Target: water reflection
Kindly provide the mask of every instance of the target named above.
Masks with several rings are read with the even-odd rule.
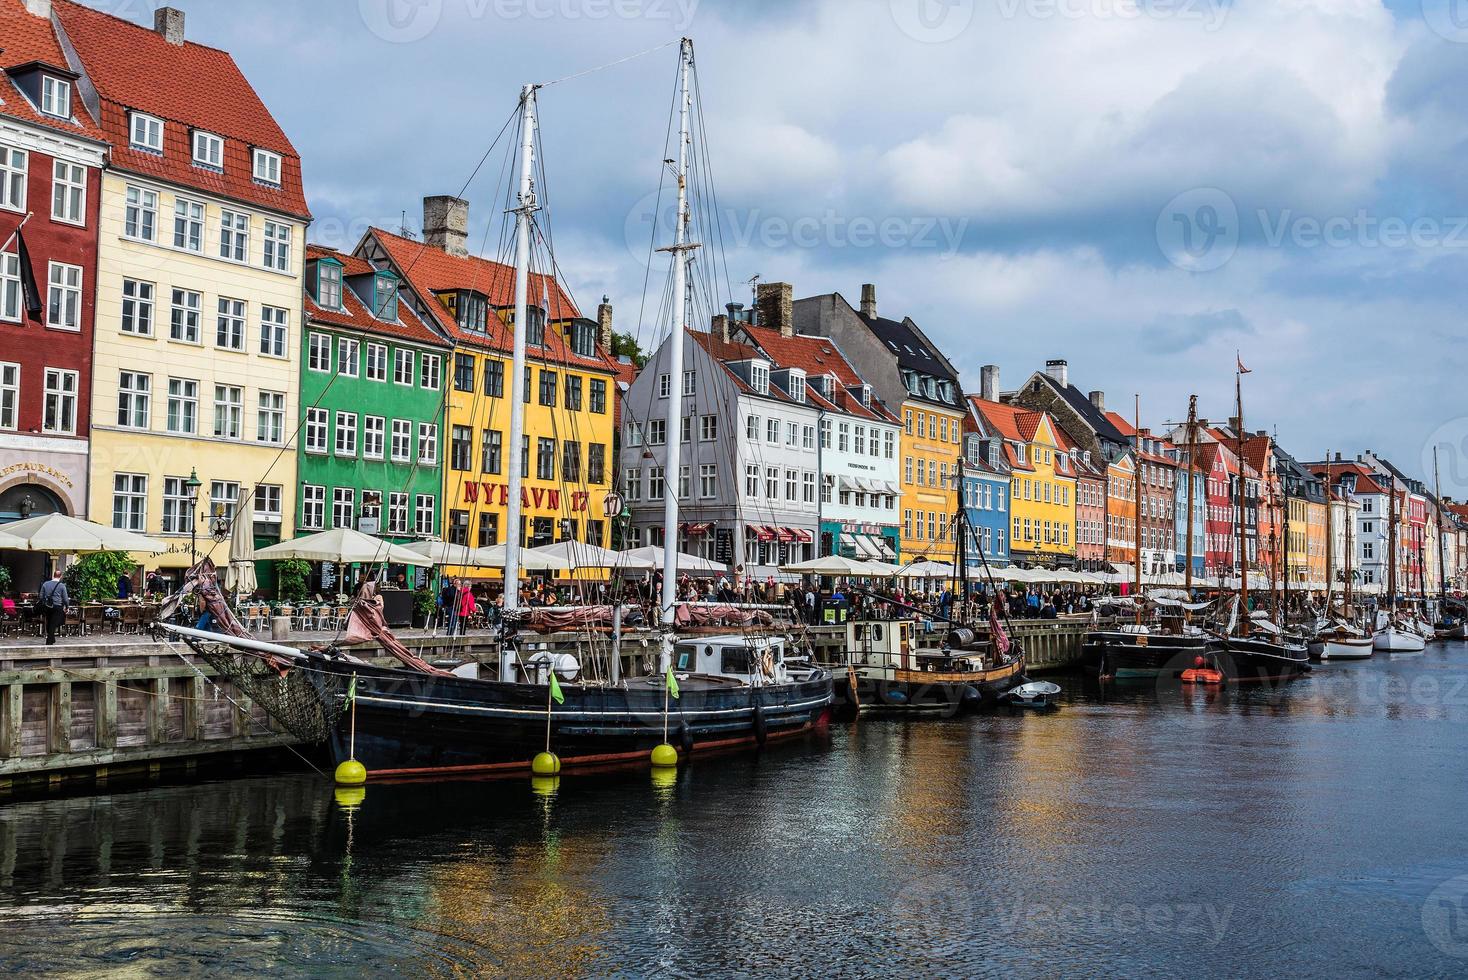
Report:
[[[1461,759],[1468,757],[1468,650],[1457,646],[1414,659],[1334,665],[1281,689],[1225,689],[1105,684],[1064,677],[1067,701],[1060,713],[914,721],[865,719],[834,729],[830,739],[780,745],[757,757],[694,758],[676,770],[565,777],[392,785],[376,782],[346,795],[308,773],[0,806],[0,970],[360,974],[366,970],[428,975],[528,975],[989,972],[1232,975],[1255,972],[1390,972],[1406,961],[1422,972],[1450,973],[1462,964],[1422,931],[1423,902],[1468,866]]]

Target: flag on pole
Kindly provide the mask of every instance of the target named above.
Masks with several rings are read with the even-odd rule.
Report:
[[[666,677],[666,683],[668,692],[671,697],[676,699],[680,696],[677,680],[670,665],[667,670]]]
[[[40,321],[44,307],[42,298],[30,259],[28,250],[22,231],[17,230],[15,237],[17,245],[17,257],[20,268],[21,286],[24,299],[24,305],[28,315],[32,320]]]
[[[559,704],[564,703],[564,695],[559,684],[554,669],[549,674],[549,692],[550,698]]]
[[[346,695],[345,705],[349,707],[354,704],[356,696],[357,680],[357,676],[353,674],[350,680]]]
[[[1241,358],[1236,352],[1236,360],[1237,370],[1240,375],[1250,373],[1252,371],[1242,364]]]

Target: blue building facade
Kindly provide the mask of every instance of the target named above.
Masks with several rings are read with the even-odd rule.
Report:
[[[998,439],[986,439],[979,431],[965,433],[965,465],[961,492],[966,519],[975,532],[965,544],[965,560],[971,571],[982,568],[985,558],[991,566],[1006,567],[1010,559],[1008,531],[1010,525],[1008,496],[1010,481]]]
[[[1175,515],[1174,520],[1176,560],[1176,568],[1181,573],[1186,565],[1187,540],[1188,492],[1193,493],[1193,575],[1198,578],[1204,575],[1206,549],[1205,526],[1207,506],[1206,499],[1206,478],[1187,465],[1185,453],[1178,451],[1180,463],[1175,482]]]

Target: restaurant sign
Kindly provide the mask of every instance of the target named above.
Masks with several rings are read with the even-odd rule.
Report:
[[[461,502],[508,506],[508,485],[478,481],[464,481]],[[561,511],[562,491],[554,488],[521,487],[521,507]],[[589,491],[573,491],[567,494],[570,513],[584,512],[589,509]]]

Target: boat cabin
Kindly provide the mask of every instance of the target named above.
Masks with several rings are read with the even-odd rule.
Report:
[[[675,645],[673,653],[673,669],[676,674],[693,673],[732,678],[748,684],[783,682],[786,676],[784,640],[778,638],[755,637],[738,634],[727,634],[684,640]]]
[[[913,653],[913,634],[915,623],[910,620],[851,620],[846,625],[846,637],[849,662],[854,665],[886,666],[895,663],[906,664]]]

